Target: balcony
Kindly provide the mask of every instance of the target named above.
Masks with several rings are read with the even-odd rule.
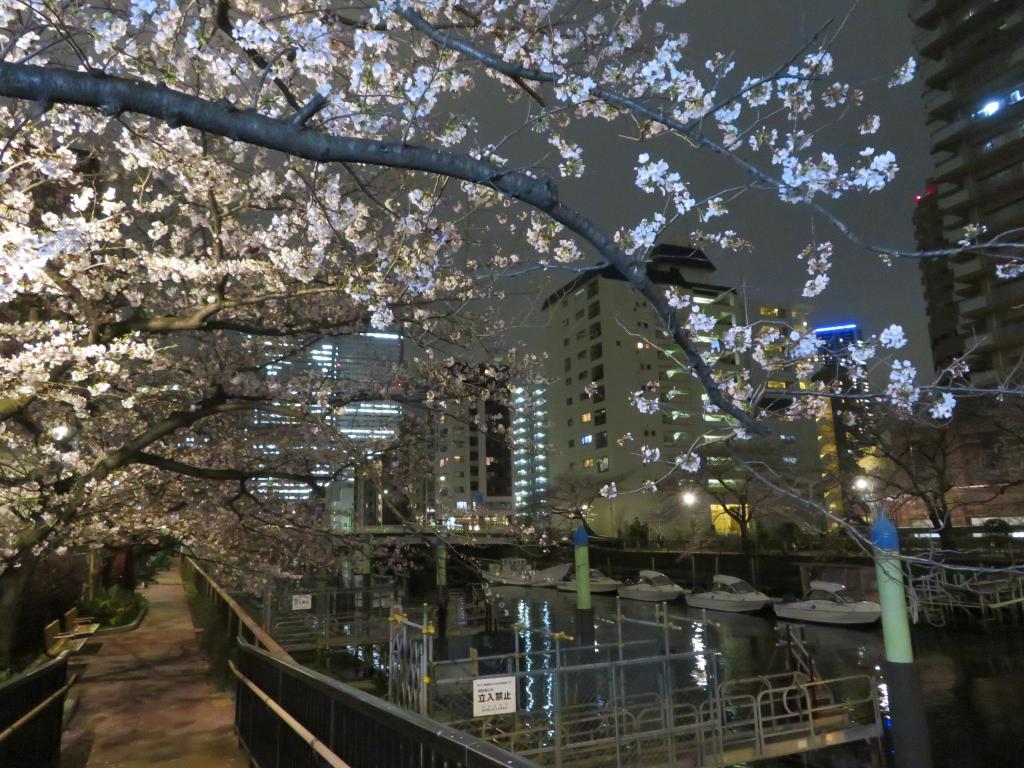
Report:
[[[950,90],[938,89],[928,89],[923,97],[923,101],[926,109],[929,113],[943,112],[949,109],[953,104],[953,95]]]
[[[951,266],[954,278],[957,282],[962,282],[966,283],[975,281],[987,274],[990,268],[990,263],[988,260],[976,255],[969,255],[971,256],[959,257],[953,261]]]
[[[993,370],[979,370],[970,372],[970,378],[971,384],[977,387],[993,387],[998,386],[1001,382],[998,372]]]
[[[965,130],[966,126],[966,121],[959,119],[951,122],[947,125],[931,133],[933,146],[938,147],[943,144],[954,138]]]
[[[954,176],[964,168],[965,164],[964,154],[956,153],[946,160],[936,164],[935,169],[936,178],[944,181],[947,177]]]
[[[1012,323],[997,327],[992,343],[994,348],[1014,350],[1019,349],[1024,341],[1024,325],[1016,318]]]
[[[993,335],[989,332],[974,334],[968,328],[964,333],[964,340],[965,350],[969,355],[978,354],[990,349],[993,343]]]
[[[958,301],[960,315],[965,318],[976,318],[990,316],[997,318],[997,322],[1010,323],[1019,319],[1019,314],[1015,308],[1024,303],[1024,283],[1018,282],[997,282],[987,293],[981,294],[975,293]]]
[[[964,299],[959,302],[960,313],[965,316],[971,317],[983,314],[989,305],[989,298],[986,294],[981,294]]]
[[[932,48],[945,34],[944,27],[940,24],[932,29],[925,27],[915,26],[912,35],[912,41],[915,48],[924,56],[932,56],[935,52]],[[912,9],[911,13],[912,17],[914,13]]]
[[[931,90],[940,90],[948,87],[948,81],[952,64],[948,58],[941,58],[935,59],[921,58],[919,64],[919,71],[918,80]]]
[[[959,190],[942,195],[939,200],[939,208],[944,213],[961,212],[962,207],[969,203],[970,199],[970,195],[967,189],[961,189]]]
[[[937,15],[936,0],[911,0],[908,11],[912,21],[917,25],[933,23]]]

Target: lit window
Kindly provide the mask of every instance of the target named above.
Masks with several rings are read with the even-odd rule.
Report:
[[[608,457],[604,456],[605,457],[598,457],[597,462],[597,472],[607,472],[609,469],[609,461]]]
[[[592,418],[591,413],[585,413],[580,416],[581,423],[587,423],[591,422]]]
[[[976,118],[985,117],[989,117],[997,113],[1001,109],[1002,105],[1001,100],[993,100],[986,103],[972,115]]]
[[[760,315],[763,317],[767,317],[776,318],[781,317],[782,312],[779,307],[762,306],[760,309]]]
[[[580,442],[581,445],[588,445],[592,444],[593,440],[593,435],[585,435],[581,437]]]
[[[782,381],[771,380],[767,382],[767,388],[774,390],[783,390],[787,388],[787,383]]]
[[[584,468],[590,469],[594,468],[595,464],[595,458],[588,458],[584,460],[583,465]]]
[[[796,456],[784,456],[783,459],[784,463],[788,464],[793,465],[797,464],[798,460]]]
[[[460,463],[463,461],[463,457],[460,455],[456,455],[452,457],[452,461],[456,463]]]

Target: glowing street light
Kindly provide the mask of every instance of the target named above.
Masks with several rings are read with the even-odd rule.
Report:
[[[696,496],[693,492],[687,491],[682,494],[682,499],[683,503],[687,506],[693,506],[696,502]]]

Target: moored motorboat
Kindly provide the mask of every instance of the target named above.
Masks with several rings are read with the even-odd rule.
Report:
[[[820,581],[811,581],[808,593],[802,600],[778,603],[773,606],[775,614],[781,619],[848,626],[873,624],[880,619],[881,613],[880,605],[876,602],[853,599],[842,584]]]
[[[565,577],[566,573],[571,568],[570,564],[562,564],[537,571],[529,567],[526,561],[520,558],[504,558],[498,565],[482,573],[484,580],[493,585],[534,587],[539,586],[552,586]]]
[[[614,592],[619,588],[621,582],[606,576],[596,569],[590,569],[590,591],[596,594]],[[557,588],[561,591],[573,592],[577,591],[577,585],[574,571],[570,570],[563,579],[557,582]]]
[[[641,570],[635,582],[622,584],[618,589],[618,595],[622,598],[642,601],[661,602],[674,600],[688,591],[676,584],[661,572],[650,570]]]
[[[717,573],[713,578],[713,585],[711,591],[690,594],[686,595],[686,602],[688,606],[696,608],[741,613],[753,613],[763,610],[772,600],[753,588],[750,584],[739,578]]]
[[[571,571],[572,565],[568,563],[563,563],[535,572],[534,576],[529,586],[540,587],[555,587]]]
[[[498,563],[492,563],[487,571],[482,572],[483,579],[491,584],[497,585],[520,586],[529,586],[535,573],[526,560],[521,558],[504,558]]]

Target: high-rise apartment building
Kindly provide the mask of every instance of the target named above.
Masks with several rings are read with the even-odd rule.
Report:
[[[642,448],[658,449],[668,461],[683,452],[703,434],[730,421],[727,415],[705,412],[706,393],[684,364],[684,359],[665,333],[647,301],[612,268],[581,274],[547,298],[543,305],[548,324],[545,345],[547,364],[551,495],[559,495],[560,479],[570,475],[577,490],[583,476],[592,476],[595,489],[614,480],[621,492],[612,502],[596,501],[593,524],[602,533],[613,534],[634,518],[675,520],[684,513],[711,522],[707,498],[694,504],[692,492],[682,486],[666,498],[665,489],[658,495],[625,492],[640,487],[645,480],[659,480],[667,473],[664,462],[644,463]],[[662,243],[654,249],[647,263],[648,276],[658,285],[679,290],[719,323],[713,332],[696,337],[698,345],[705,350],[730,326],[747,322],[748,311],[736,290],[710,281],[715,266],[700,250]],[[782,423],[773,439],[790,464],[817,457],[812,433],[793,423]],[[630,403],[630,395],[652,385],[657,389],[661,410],[643,414]],[[775,306],[749,311],[763,321],[787,322],[787,311]],[[744,360],[737,354],[718,363],[720,370],[738,370]],[[789,389],[791,382],[764,382],[767,391]]]
[[[510,422],[510,408],[502,402],[482,396],[448,400],[436,417],[435,474],[436,504],[435,513],[444,518],[455,518],[456,522],[471,525],[483,523],[505,523],[514,510],[512,471],[512,452],[507,433]]]
[[[1024,225],[1024,4],[1010,0],[910,0],[910,16],[916,27],[915,34],[935,173],[918,202],[922,209],[915,220],[920,248],[956,245],[968,223],[986,225],[989,237]],[[972,384],[988,386],[1016,373],[1024,351],[1024,316],[1016,309],[1024,300],[1024,279],[1006,281],[995,276],[996,261],[983,255],[963,254],[946,265],[924,260],[921,266],[936,366],[942,366],[962,351],[970,354]]]
[[[514,387],[512,411],[512,461],[514,504],[517,517],[528,517],[536,524],[545,524],[547,515],[546,510],[549,475],[548,453],[549,415],[546,388],[541,382]]]
[[[856,323],[817,327],[814,332],[820,343],[819,351],[820,367],[814,378],[837,394],[828,400],[825,414],[818,421],[819,460],[825,481],[823,489],[824,500],[829,511],[836,516],[851,520],[864,517],[867,511],[862,502],[863,493],[858,494],[856,484],[861,472],[861,464],[870,449],[865,421],[871,417],[868,402],[856,396],[867,391],[863,380],[854,380],[849,373],[850,357],[849,349],[863,343],[863,332]]]

